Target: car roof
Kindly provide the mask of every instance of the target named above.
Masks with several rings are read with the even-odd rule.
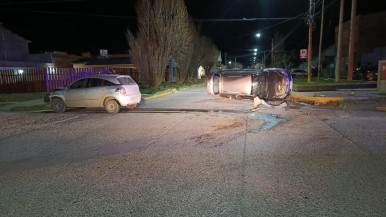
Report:
[[[111,82],[119,84],[118,83],[118,79],[116,78],[123,77],[127,77],[132,78],[128,75],[111,74],[94,74],[96,75],[92,75],[80,78],[77,80],[83,79],[94,78],[98,78],[107,80]]]
[[[129,75],[125,75],[113,74],[96,74],[94,75],[88,76],[85,78],[110,78],[125,77],[130,77]]]

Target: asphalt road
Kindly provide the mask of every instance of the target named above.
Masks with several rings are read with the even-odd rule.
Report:
[[[253,101],[208,96],[203,87],[182,90],[171,95],[145,102],[135,111],[124,111],[118,114],[108,114],[101,110],[86,109],[69,111],[63,114],[45,113],[0,113],[0,216],[386,216],[386,113],[366,109],[362,106],[331,107],[325,106],[311,106],[290,102],[283,108],[269,108],[261,105],[256,111],[252,111]]]

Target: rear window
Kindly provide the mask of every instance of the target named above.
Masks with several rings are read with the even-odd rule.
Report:
[[[134,80],[131,79],[133,78],[126,76],[121,76],[123,77],[118,77],[117,80],[118,80],[120,84],[124,85],[131,84],[135,84]]]

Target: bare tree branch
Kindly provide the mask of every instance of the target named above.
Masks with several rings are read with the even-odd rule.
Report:
[[[209,39],[200,36],[199,32],[189,16],[184,0],[139,0],[136,6],[137,17],[138,21],[138,30],[135,34],[129,29],[127,33],[127,38],[130,49],[130,57],[132,61],[137,67],[140,73],[140,79],[149,83],[149,87],[156,87],[164,81],[166,68],[174,58],[178,65],[177,82],[188,82],[192,80],[199,64],[214,64],[216,59],[215,54],[218,50]]]

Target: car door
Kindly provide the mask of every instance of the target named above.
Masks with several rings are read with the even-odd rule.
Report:
[[[211,95],[215,95],[219,94],[219,88],[220,78],[219,74],[215,73],[211,73],[207,81],[207,90],[210,96]]]
[[[85,91],[85,98],[87,102],[87,107],[99,107],[103,105],[103,103],[102,102],[105,97],[107,90],[106,85],[105,87],[104,82],[109,82],[105,80],[100,78],[90,78],[89,82],[89,86]]]
[[[76,81],[69,86],[66,91],[64,95],[65,99],[65,102],[68,107],[87,107],[87,103],[85,99],[85,90],[87,86],[88,79],[86,78],[84,78]]]

